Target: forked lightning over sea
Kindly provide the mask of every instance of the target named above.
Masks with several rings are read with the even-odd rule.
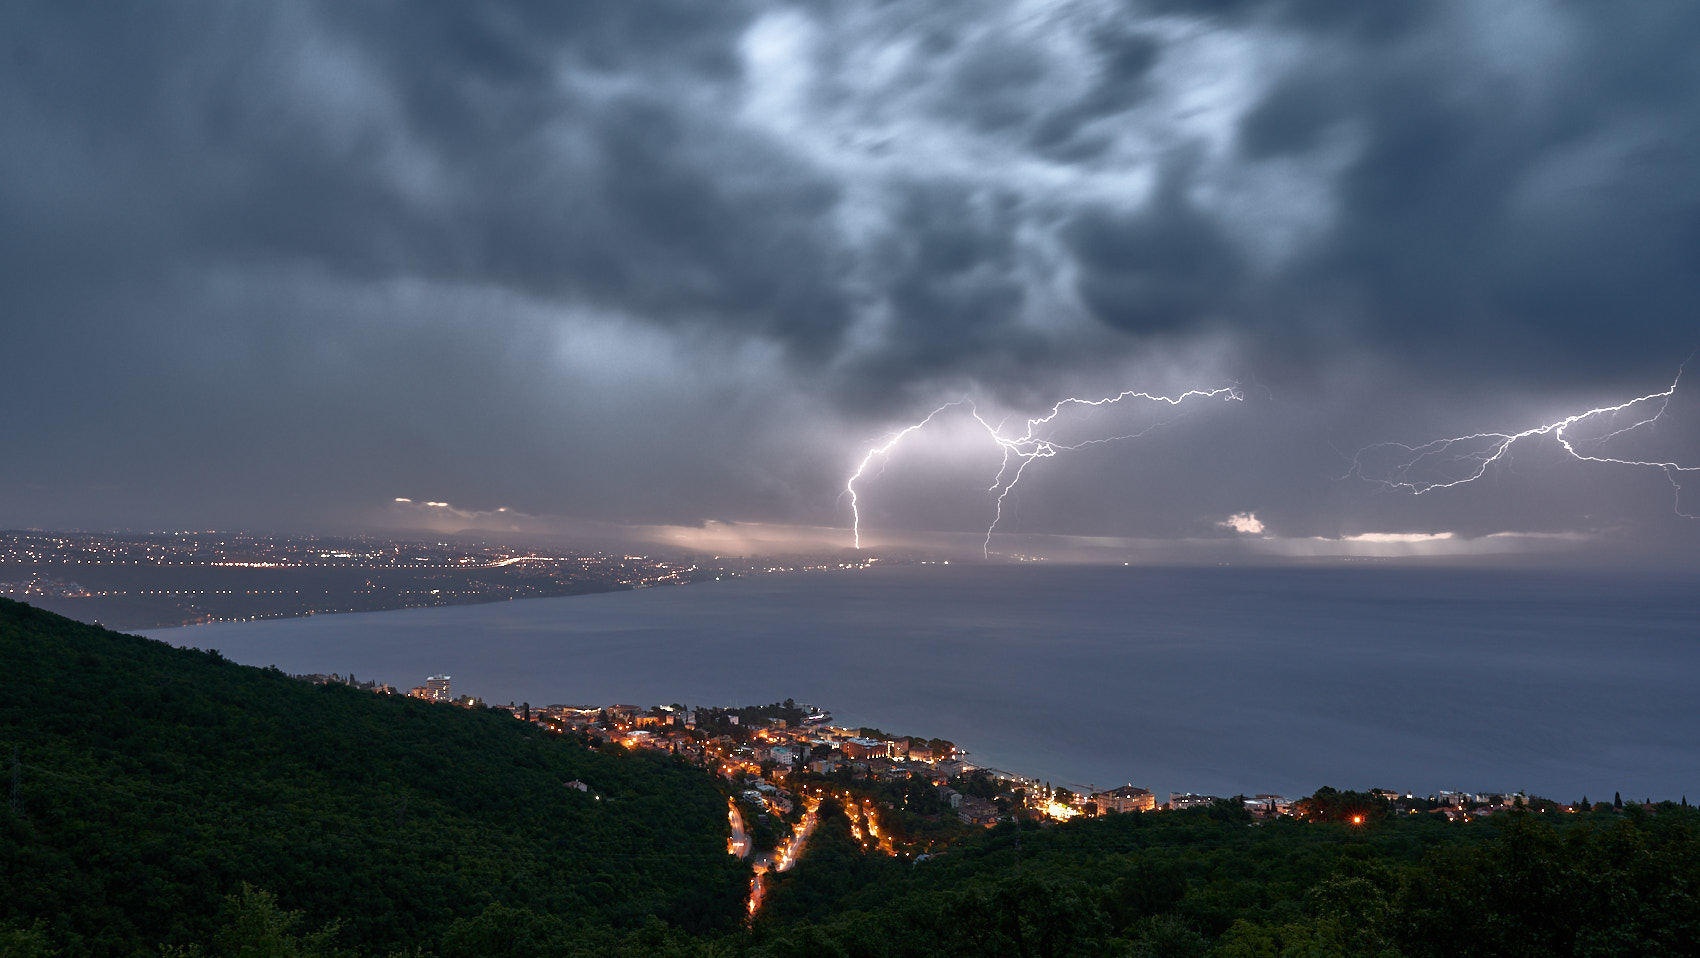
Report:
[[[1212,389],[1194,389],[1170,397],[1133,389],[1099,399],[1071,397],[1056,402],[1047,414],[1026,420],[1025,430],[1019,435],[1005,435],[1002,424],[994,425],[985,419],[971,400],[964,398],[941,405],[922,419],[895,433],[883,444],[868,450],[846,483],[846,492],[851,510],[854,547],[860,549],[860,504],[856,483],[864,478],[873,464],[888,457],[899,443],[947,411],[964,407],[1001,451],[1002,463],[986,492],[995,495],[992,520],[985,533],[983,555],[989,556],[990,540],[1003,516],[1004,501],[1033,461],[1093,445],[1137,438],[1168,422],[1148,424],[1130,433],[1101,436],[1065,443],[1049,437],[1048,432],[1066,412],[1087,408],[1111,406],[1129,400],[1144,400],[1154,404],[1180,405],[1185,402],[1219,398],[1230,401],[1242,400],[1238,386],[1225,386]]]

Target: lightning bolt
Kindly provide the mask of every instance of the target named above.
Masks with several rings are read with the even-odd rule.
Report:
[[[1471,483],[1483,477],[1494,463],[1506,457],[1519,441],[1550,435],[1568,455],[1577,461],[1661,470],[1674,489],[1674,512],[1684,518],[1700,518],[1681,510],[1682,475],[1700,471],[1700,465],[1683,465],[1673,461],[1628,459],[1599,454],[1599,447],[1613,439],[1653,426],[1665,413],[1682,377],[1682,368],[1668,388],[1609,406],[1598,407],[1515,433],[1485,432],[1436,440],[1414,446],[1398,443],[1378,443],[1359,449],[1345,478],[1356,477],[1390,488],[1420,495]],[[1572,439],[1569,429],[1592,421],[1604,421],[1609,431],[1593,439]],[[1392,453],[1387,478],[1377,478],[1366,473],[1365,457],[1375,458]],[[1577,442],[1588,444],[1592,452],[1577,448]],[[1626,425],[1618,425],[1623,418],[1634,419]]]
[[[1054,403],[1047,414],[1025,420],[1025,429],[1020,435],[1006,435],[1003,422],[993,426],[968,397],[941,405],[919,421],[891,435],[886,442],[867,451],[847,481],[845,491],[851,511],[854,548],[860,549],[860,511],[856,483],[867,475],[877,461],[882,466],[899,443],[949,410],[964,407],[1001,451],[1002,463],[986,492],[995,494],[993,516],[983,540],[983,555],[989,557],[990,540],[1002,518],[1004,501],[1034,461],[1090,446],[1138,438],[1159,427],[1170,424],[1171,420],[1154,423],[1131,433],[1091,438],[1067,444],[1050,437],[1050,428],[1069,410],[1111,406],[1130,400],[1142,400],[1176,407],[1187,401],[1219,398],[1237,402],[1243,399],[1237,385],[1206,389],[1193,389],[1172,397],[1132,389],[1100,399],[1069,397]]]

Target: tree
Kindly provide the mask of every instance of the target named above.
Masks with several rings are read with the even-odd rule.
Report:
[[[40,920],[36,920],[33,924],[26,928],[13,925],[9,923],[0,927],[0,958],[52,958],[58,954],[51,946],[48,936]]]
[[[290,933],[303,917],[300,911],[286,911],[278,907],[275,895],[243,881],[238,892],[225,898],[225,925],[214,938],[214,945],[220,954],[235,958],[328,958],[345,954],[334,946],[340,923],[334,921],[317,931],[299,937]]]
[[[903,804],[906,811],[912,814],[921,815],[941,814],[943,808],[943,804],[931,782],[923,775],[911,774],[904,784]]]
[[[1302,799],[1297,803],[1296,810],[1300,816],[1314,822],[1335,822],[1356,825],[1363,825],[1385,818],[1390,805],[1385,799],[1373,794],[1354,791],[1340,791],[1329,786],[1324,786],[1310,797]]]
[[[1209,942],[1182,919],[1172,915],[1160,915],[1141,921],[1137,927],[1137,933],[1127,953],[1138,958],[1202,958],[1209,952]]]
[[[442,942],[442,952],[445,958],[527,958],[556,949],[561,930],[558,921],[528,911],[493,903],[474,919],[458,919],[449,929]]]

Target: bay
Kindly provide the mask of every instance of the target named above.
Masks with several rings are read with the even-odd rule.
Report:
[[[770,574],[724,582],[554,599],[156,630],[147,634],[175,644],[217,649],[234,661],[298,672],[339,672],[410,687],[434,672],[452,674],[454,690],[501,703],[736,705],[793,699],[830,708],[839,723],[952,740],[971,750],[971,760],[1061,784],[1112,786],[1130,782],[1156,791],[1304,795],[1319,787],[1530,791],[1560,800],[1700,796],[1700,581],[1678,576],[1395,567],[1196,568],[927,565],[832,573]]]

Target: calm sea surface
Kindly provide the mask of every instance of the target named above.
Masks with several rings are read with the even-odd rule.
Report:
[[[791,698],[831,709],[839,723],[953,739],[980,763],[1076,785],[1136,784],[1158,791],[1307,794],[1318,787],[1530,791],[1559,799],[1700,796],[1700,582],[1694,579],[1388,568],[1197,569],[925,566],[852,573],[785,575],[602,595],[160,630],[148,634],[175,644],[218,649],[235,661],[299,672],[351,673],[408,687],[439,671],[452,674],[454,690],[494,702],[751,704]]]

